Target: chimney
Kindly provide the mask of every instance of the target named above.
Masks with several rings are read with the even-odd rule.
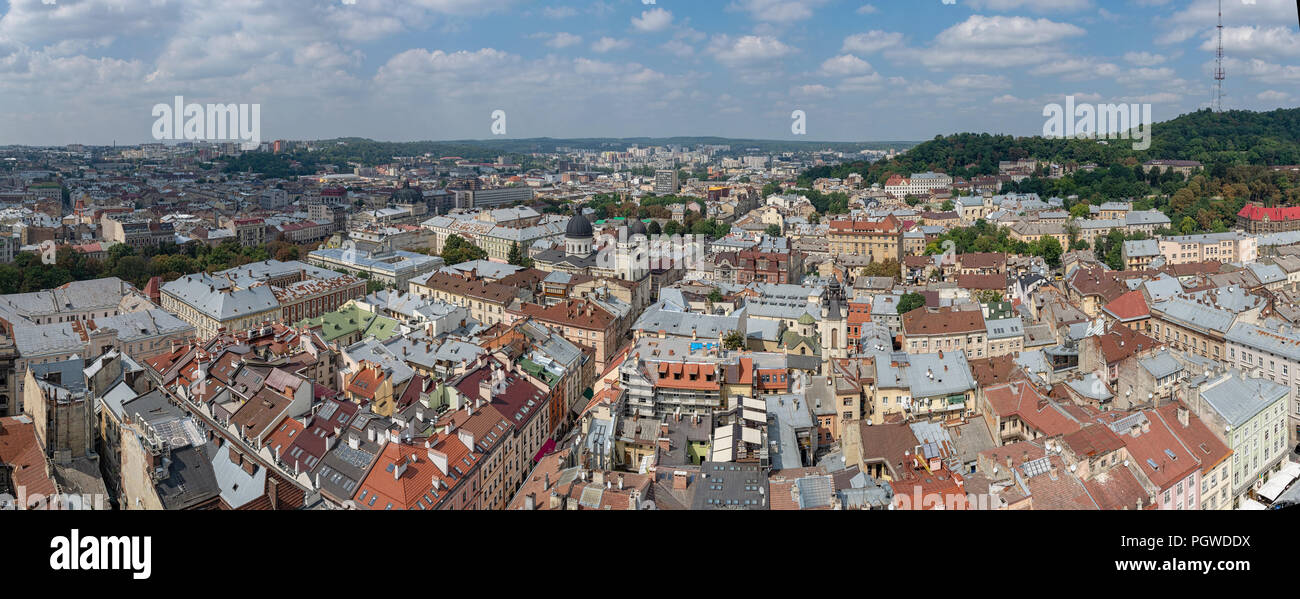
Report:
[[[278,493],[279,480],[273,477],[268,477],[268,497],[270,505],[270,509],[275,510],[279,510]]]
[[[1187,428],[1189,426],[1190,414],[1189,410],[1187,408],[1180,406],[1177,411],[1177,417],[1178,421],[1183,428]]]
[[[561,509],[562,505],[562,501],[560,495],[556,492],[551,492],[549,499],[549,509]]]
[[[445,475],[448,471],[448,456],[444,453],[433,448],[429,448],[427,454],[431,462]]]
[[[624,485],[624,476],[623,474],[619,474],[617,478],[618,485],[618,489],[623,491]]]
[[[535,502],[535,495],[531,493],[525,496],[525,510],[532,511],[536,509]]]
[[[1146,418],[1143,422],[1141,426],[1142,433],[1150,433],[1150,420]]]
[[[675,490],[685,490],[688,485],[688,476],[687,472],[678,470],[680,471],[674,471],[673,476],[672,488]]]
[[[600,484],[604,483],[604,471],[596,470],[592,472],[592,482],[596,484]]]

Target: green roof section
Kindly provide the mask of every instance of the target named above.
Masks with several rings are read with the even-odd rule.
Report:
[[[557,385],[561,377],[549,371],[542,366],[526,358],[521,357],[517,362],[523,370],[533,377],[543,381],[548,387],[553,388]]]
[[[321,336],[327,343],[360,331],[363,337],[374,337],[380,341],[385,341],[397,333],[398,324],[396,320],[364,310],[352,302],[339,309],[320,316],[299,321],[296,326],[321,329]]]

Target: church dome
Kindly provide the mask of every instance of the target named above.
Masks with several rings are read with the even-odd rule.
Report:
[[[628,225],[627,230],[629,236],[636,235],[648,235],[648,231],[646,225],[640,219],[632,219]]]
[[[417,188],[411,188],[409,182],[405,182],[403,186],[392,193],[390,197],[390,203],[395,204],[411,204],[423,202],[424,198],[422,192]]]
[[[581,213],[581,209],[578,209],[567,225],[566,230],[566,237],[573,238],[592,238],[594,234],[592,226],[588,219]]]

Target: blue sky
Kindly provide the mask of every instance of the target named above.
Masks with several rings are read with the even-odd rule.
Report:
[[[133,143],[151,141],[152,107],[182,94],[187,101],[260,104],[262,139],[313,139],[352,135],[388,140],[489,138],[494,110],[505,110],[508,137],[612,137],[689,135],[847,141],[922,139],[960,131],[1035,134],[1043,130],[1043,106],[1073,94],[1080,103],[1150,103],[1157,122],[1208,105],[1211,98],[1216,0],[944,0],[662,0],[651,5],[635,0],[314,0],[0,0],[0,144]],[[1300,105],[1300,29],[1293,0],[1225,0],[1226,107],[1262,110]],[[794,109],[807,114],[807,137],[795,137],[789,128]]]

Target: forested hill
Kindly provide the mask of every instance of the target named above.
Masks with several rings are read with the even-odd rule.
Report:
[[[1150,149],[1134,150],[1132,140],[1073,140],[966,133],[938,137],[918,145],[892,160],[869,164],[858,162],[810,169],[799,178],[805,183],[824,177],[843,177],[854,172],[862,174],[868,183],[883,183],[892,173],[904,174],[934,170],[966,178],[997,173],[999,161],[1029,158],[1060,163],[1094,163],[1102,167],[1114,164],[1137,164],[1154,159],[1196,160],[1208,165],[1267,165],[1300,164],[1300,107],[1267,112],[1233,111],[1217,113],[1204,109],[1153,125]]]

